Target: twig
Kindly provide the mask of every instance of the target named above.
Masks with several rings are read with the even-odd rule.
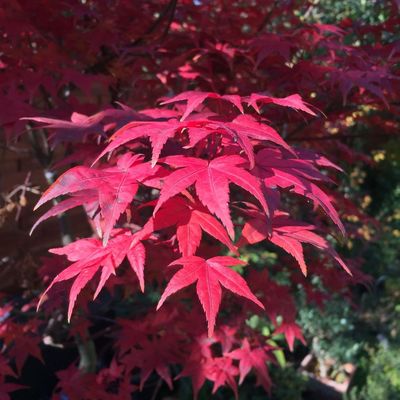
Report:
[[[150,35],[155,32],[158,27],[161,23],[165,17],[169,15],[168,21],[167,28],[164,32],[161,38],[165,36],[168,33],[169,27],[172,22],[174,16],[177,3],[177,0],[171,0],[161,12],[158,18],[154,22],[146,31],[143,35],[136,39],[130,44],[126,47],[132,47],[136,46],[144,41],[146,37]]]
[[[157,382],[156,386],[152,395],[151,400],[156,400],[157,396],[158,393],[160,389],[162,384],[162,380],[161,377],[160,377]]]
[[[172,0],[171,3],[171,9],[170,14],[168,19],[167,24],[161,37],[160,36],[160,40],[164,39],[168,34],[170,27],[175,15],[176,6],[177,4],[177,0]]]
[[[258,28],[257,27],[256,33],[260,33],[262,31],[269,21],[271,16],[272,16],[274,9],[277,5],[277,0],[275,0],[272,5],[270,11],[266,14]]]
[[[137,46],[143,43],[148,36],[155,32],[158,27],[167,15],[168,17],[167,24],[165,29],[163,33],[160,37],[161,40],[168,34],[170,26],[173,20],[177,3],[177,0],[171,0],[161,12],[159,16],[147,30],[138,38],[129,43],[125,48],[132,48]],[[119,57],[124,57],[124,53],[126,53],[126,49],[124,52],[120,51],[116,51],[109,49],[104,49],[104,56],[99,59],[95,64],[89,67],[84,71],[87,73],[96,73],[101,72],[106,69],[107,65]],[[144,52],[145,53],[139,55],[144,57],[148,57],[148,53]]]

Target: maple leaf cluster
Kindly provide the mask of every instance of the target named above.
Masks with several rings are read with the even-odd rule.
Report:
[[[398,109],[400,45],[394,39],[399,20],[396,2],[388,2],[386,21],[370,27],[345,19],[338,26],[306,22],[303,18],[309,2],[281,1],[228,2],[186,1],[69,1],[59,2],[14,0],[1,7],[0,76],[1,104],[0,122],[7,141],[29,139],[33,154],[47,176],[58,176],[41,197],[35,208],[45,209],[32,228],[33,238],[46,236],[44,221],[56,216],[61,222],[73,212],[92,229],[87,238],[77,226],[77,239],[61,247],[52,248],[37,273],[44,287],[24,295],[24,312],[39,311],[27,322],[15,312],[21,307],[17,300],[4,297],[0,325],[0,391],[6,394],[22,388],[17,380],[30,356],[44,362],[44,340],[86,348],[103,346],[92,339],[102,337],[111,351],[88,372],[73,359],[68,368],[58,371],[53,397],[57,399],[129,399],[136,390],[151,399],[150,388],[164,384],[172,389],[174,381],[190,377],[195,398],[209,380],[213,393],[226,386],[238,396],[238,387],[250,373],[268,393],[273,385],[267,368],[277,362],[277,337],[283,336],[292,351],[296,341],[305,342],[299,325],[293,289],[302,286],[308,302],[321,306],[334,293],[350,298],[350,285],[369,282],[357,260],[343,259],[335,246],[347,234],[351,238],[362,237],[357,224],[349,223],[350,216],[365,224],[378,224],[336,186],[347,164],[372,161],[352,144],[366,132],[380,132],[367,143],[374,143],[398,133]],[[266,248],[278,256],[275,264],[254,265],[248,252],[262,253]],[[246,321],[255,314],[273,328],[268,334],[250,327]],[[283,270],[289,283],[277,283],[275,276]],[[321,287],[313,285],[309,276],[319,276]],[[54,326],[66,334],[60,340]]]
[[[168,239],[182,257],[169,264],[183,266],[170,280],[158,303],[159,309],[169,296],[195,282],[198,297],[206,315],[209,337],[213,335],[216,318],[220,306],[222,294],[221,286],[237,295],[247,298],[262,308],[262,304],[251,291],[243,277],[229,267],[244,264],[240,259],[227,256],[217,256],[206,259],[196,254],[201,245],[203,230],[238,255],[239,244],[269,241],[285,250],[297,260],[304,275],[308,274],[301,243],[308,243],[329,252],[347,272],[352,273],[326,240],[316,234],[314,225],[299,223],[282,214],[281,187],[311,200],[324,210],[329,218],[344,232],[344,228],[328,196],[318,185],[329,180],[319,170],[319,155],[312,154],[313,160],[301,157],[301,150],[297,152],[284,141],[277,131],[260,118],[244,112],[243,105],[257,110],[257,102],[271,103],[316,115],[297,94],[282,99],[259,95],[242,98],[238,96],[220,96],[213,93],[185,92],[163,104],[186,101],[186,107],[173,118],[157,118],[152,121],[129,122],[116,131],[92,167],[75,167],[63,173],[43,195],[36,207],[62,195],[71,195],[50,209],[41,220],[75,207],[84,205],[100,238],[79,239],[63,248],[49,250],[57,255],[66,255],[72,264],[56,276],[42,297],[58,282],[75,279],[70,289],[68,319],[70,319],[78,294],[100,271],[100,279],[94,295],[94,299],[126,257],[137,277],[143,292],[146,252],[143,244],[147,239],[155,243]],[[205,107],[200,111],[194,112],[208,98],[231,102],[241,114],[227,118]],[[235,245],[235,231],[232,215],[241,214],[244,225],[240,241]],[[114,229],[125,213],[126,221],[138,216],[134,229]],[[139,209],[153,208],[147,220],[141,217]],[[98,161],[107,154],[111,155],[104,167]],[[139,186],[148,194],[138,196]],[[50,126],[57,130],[57,123],[53,121]],[[134,204],[134,199],[143,204]]]
[[[231,267],[247,265],[239,256],[245,246],[264,241],[281,248],[296,260],[303,274],[307,276],[307,267],[303,252],[303,244],[310,244],[327,253],[351,276],[351,271],[326,239],[316,233],[318,229],[315,225],[294,220],[283,210],[282,195],[287,192],[313,201],[315,209],[319,209],[344,233],[344,228],[330,198],[323,189],[323,185],[331,183],[329,178],[320,171],[321,166],[341,170],[325,158],[311,151],[289,146],[272,126],[254,111],[258,111],[257,103],[271,103],[316,115],[298,94],[283,98],[254,95],[249,97],[223,96],[208,92],[186,92],[162,103],[166,105],[178,103],[175,110],[154,109],[119,128],[104,144],[104,148],[89,166],[77,166],[64,172],[42,196],[37,207],[60,196],[69,196],[48,210],[38,222],[78,206],[84,207],[98,238],[82,238],[64,247],[49,250],[54,254],[67,256],[71,264],[55,276],[41,298],[40,305],[56,283],[73,280],[69,295],[68,319],[70,320],[80,292],[90,283],[96,279],[95,299],[122,267],[126,258],[141,291],[146,291],[145,281],[152,281],[154,273],[162,291],[157,310],[174,298],[176,293],[191,285],[196,284],[196,293],[207,320],[209,340],[197,338],[205,348],[195,351],[191,340],[188,360],[179,376],[191,375],[196,394],[206,379],[214,381],[214,391],[225,383],[237,393],[234,376],[240,373],[240,383],[253,367],[261,385],[269,391],[270,381],[265,362],[274,359],[272,352],[257,338],[258,347],[252,347],[246,338],[239,347],[231,351],[233,342],[224,349],[224,357],[215,357],[207,346],[218,338],[215,328],[224,289],[253,303],[268,314],[269,305],[262,301],[264,289],[253,292],[241,273]],[[172,343],[183,340],[176,337],[176,330],[168,336],[149,338],[134,324],[131,335],[139,329],[138,337],[119,353],[127,372],[139,367],[141,371],[140,390],[154,369],[171,388],[172,386],[168,365],[180,362]],[[292,350],[295,337],[304,341],[293,314],[280,325],[276,333],[284,333]],[[172,261],[158,260],[156,272],[150,266],[155,249],[161,246],[169,251]],[[35,120],[54,129],[67,129],[62,121],[44,121],[40,118]],[[229,115],[218,114],[218,102],[228,102],[232,106]],[[220,247],[209,247],[214,238],[230,255],[220,255]],[[79,124],[69,123],[68,130],[77,131]],[[250,304],[243,304],[243,318],[250,309]],[[215,99],[217,103],[207,106],[207,99]],[[233,361],[239,359],[239,371]],[[204,362],[199,356],[207,353]],[[199,322],[196,330],[203,331]]]

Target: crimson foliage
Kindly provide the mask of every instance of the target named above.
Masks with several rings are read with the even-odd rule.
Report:
[[[190,376],[195,398],[207,379],[213,383],[213,394],[222,386],[230,387],[237,397],[239,384],[252,372],[267,392],[272,388],[267,366],[275,361],[276,347],[266,344],[267,338],[244,322],[252,315],[267,316],[276,330],[270,335],[284,334],[292,351],[295,339],[305,342],[296,321],[296,310],[291,288],[301,283],[310,301],[322,302],[333,291],[349,296],[349,285],[368,280],[351,260],[343,261],[334,248],[334,237],[342,238],[346,231],[342,218],[352,214],[367,220],[352,202],[334,186],[343,169],[328,159],[341,160],[342,164],[365,158],[341,140],[349,135],[349,117],[370,131],[379,128],[385,136],[396,129],[395,115],[398,111],[399,75],[395,68],[400,56],[400,44],[392,40],[399,20],[395,3],[388,3],[386,22],[368,27],[346,19],[339,26],[305,23],[302,16],[309,2],[139,1],[69,1],[59,2],[14,0],[1,7],[1,107],[8,110],[0,118],[9,141],[28,133],[33,139],[35,154],[46,170],[67,168],[43,194],[36,207],[51,201],[53,205],[34,225],[79,206],[83,207],[94,234],[49,251],[56,256],[46,260],[39,273],[50,283],[39,300],[32,298],[25,308],[41,307],[41,313],[23,323],[12,314],[13,299],[6,305],[1,334],[4,345],[1,374],[3,393],[19,389],[5,377],[17,376],[5,360],[14,360],[18,374],[29,355],[41,359],[39,346],[47,318],[65,309],[64,294],[68,289],[68,329],[82,350],[91,347],[98,312],[106,302],[113,310],[107,314],[113,354],[80,371],[75,362],[59,373],[53,398],[86,399],[129,399],[133,392],[151,389],[153,374],[172,389],[172,380]],[[256,268],[244,261],[252,245],[262,242],[281,256],[273,267]],[[277,283],[274,278],[279,271],[285,271],[289,284]],[[324,287],[314,287],[308,275],[320,275]],[[55,159],[61,148],[66,152],[62,159]],[[349,236],[358,232],[350,225]]]

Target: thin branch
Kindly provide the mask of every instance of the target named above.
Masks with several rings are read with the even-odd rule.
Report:
[[[157,382],[156,386],[152,395],[151,400],[156,400],[157,396],[162,384],[162,380],[161,377],[160,377]]]
[[[171,10],[166,26],[162,35],[160,38],[160,40],[164,39],[168,34],[169,30],[174,18],[175,14],[176,7],[177,3],[177,0],[172,0],[171,3]]]
[[[161,12],[159,16],[153,23],[146,31],[142,36],[136,39],[130,44],[126,47],[133,47],[138,45],[144,42],[145,38],[150,35],[157,30],[159,25],[163,22],[164,18],[168,16],[168,23],[166,29],[161,37],[165,37],[168,32],[170,24],[171,24],[174,16],[177,3],[177,0],[171,0]]]
[[[177,0],[171,0],[161,12],[159,16],[147,30],[138,38],[129,43],[125,48],[129,49],[140,45],[144,42],[146,38],[158,29],[159,25],[163,22],[164,18],[168,17],[167,24],[162,35],[161,35],[159,39],[163,39],[168,33],[175,14],[176,4],[177,6]],[[84,71],[87,73],[97,73],[102,72],[106,69],[108,64],[115,60],[117,58],[123,56],[125,51],[115,51],[111,49],[105,48],[103,50],[104,55],[93,65],[89,67]],[[144,57],[148,57],[147,52],[142,54],[136,54]],[[131,55],[133,53],[128,53]]]
[[[268,23],[269,22],[274,10],[276,7],[278,2],[275,0],[272,5],[270,11],[266,14],[258,28],[257,27],[256,33],[260,33],[265,27]]]

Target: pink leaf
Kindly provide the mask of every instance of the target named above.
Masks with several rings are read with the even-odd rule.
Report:
[[[204,310],[208,323],[208,334],[211,338],[213,334],[216,318],[221,301],[222,292],[220,284],[235,294],[245,297],[264,309],[263,305],[254,295],[250,290],[245,280],[237,273],[228,267],[230,265],[244,264],[243,262],[234,258],[225,256],[211,258],[207,260],[194,256],[189,257],[184,257],[173,262],[171,265],[181,265],[184,267],[174,275],[169,282],[157,306],[158,310],[169,296],[185,287],[197,282],[197,294]]]

